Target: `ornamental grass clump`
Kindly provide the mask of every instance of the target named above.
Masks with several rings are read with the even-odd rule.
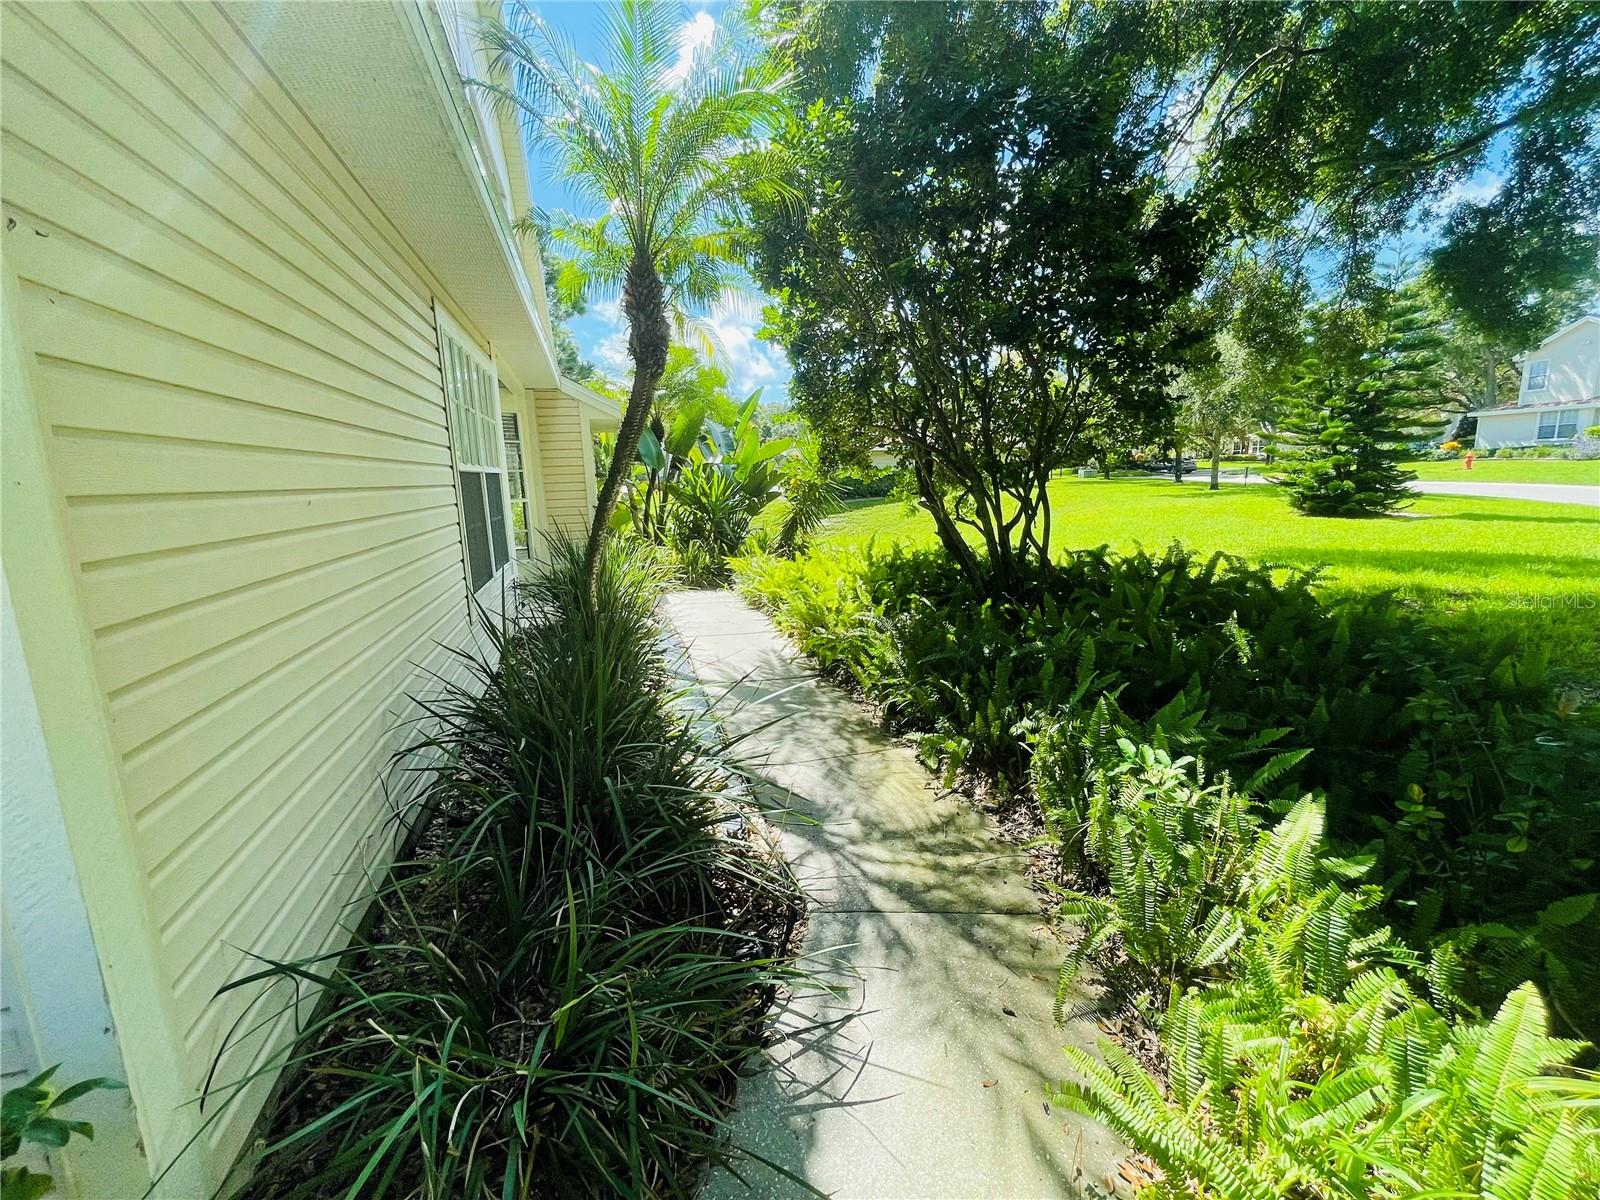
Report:
[[[252,1195],[279,1197],[648,1197],[692,1195],[707,1163],[731,1158],[722,1124],[740,1062],[760,1040],[763,1015],[776,987],[795,978],[782,953],[798,911],[794,884],[768,846],[731,815],[714,760],[674,709],[659,656],[653,610],[661,581],[658,572],[616,542],[607,547],[590,600],[581,548],[551,546],[552,564],[518,593],[513,617],[489,631],[489,653],[462,652],[459,682],[441,680],[410,756],[445,764],[430,775],[420,801],[432,815],[416,852],[375,889],[372,920],[347,952],[295,962],[269,962],[229,987],[261,989],[257,1021],[313,995],[319,1002],[287,1061],[289,1083],[259,1151]],[[226,1098],[219,1070],[207,1098]]]

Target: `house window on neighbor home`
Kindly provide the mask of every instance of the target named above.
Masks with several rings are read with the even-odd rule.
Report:
[[[1570,439],[1576,436],[1577,428],[1577,412],[1573,410],[1562,412],[1552,412],[1541,414],[1537,434],[1538,440],[1555,440]]]
[[[1541,391],[1546,389],[1548,384],[1549,366],[1549,360],[1537,360],[1530,363],[1528,371],[1527,391]]]
[[[506,479],[510,508],[512,541],[517,557],[526,558],[531,555],[531,524],[526,475],[520,432],[520,421],[517,412],[503,412],[501,420],[506,468]]]
[[[472,590],[476,592],[510,561],[506,511],[504,446],[500,432],[498,398],[493,367],[440,312],[439,319],[441,359],[461,501],[468,571]]]

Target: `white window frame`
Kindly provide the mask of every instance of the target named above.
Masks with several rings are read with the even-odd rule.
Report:
[[[1526,390],[1530,392],[1547,390],[1549,375],[1549,359],[1541,359],[1529,361]]]
[[[502,406],[501,419],[506,468],[508,534],[511,538],[513,556],[525,560],[531,558],[534,527],[534,517],[528,485],[527,455],[523,438],[523,418],[519,411]],[[516,520],[519,513],[522,519],[523,540],[517,539]]]
[[[1554,409],[1539,414],[1539,420],[1536,432],[1536,441],[1559,441],[1576,437],[1578,422],[1578,413],[1576,409]]]
[[[513,557],[497,374],[492,361],[437,302],[435,306],[441,373],[458,498],[463,560],[469,590],[474,596],[491,586]],[[469,519],[475,508],[479,520]]]

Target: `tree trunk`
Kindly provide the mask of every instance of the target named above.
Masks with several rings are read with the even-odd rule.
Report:
[[[585,574],[588,593],[593,600],[602,549],[624,477],[628,473],[637,454],[639,440],[649,418],[654,396],[665,368],[670,341],[670,331],[663,285],[652,260],[642,252],[635,254],[628,271],[622,295],[622,310],[629,323],[629,351],[634,363],[633,382],[606,476],[599,490],[585,553]]]
[[[919,496],[933,519],[937,536],[944,548],[968,580],[976,584],[982,581],[984,574],[970,545],[965,541],[945,505],[943,496],[935,484],[931,467],[913,454],[912,468]]]
[[[1210,481],[1209,490],[1220,490],[1220,452],[1221,448],[1220,439],[1213,439],[1210,449],[1211,457]]]

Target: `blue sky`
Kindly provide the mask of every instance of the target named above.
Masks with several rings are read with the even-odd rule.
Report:
[[[791,370],[783,348],[757,338],[762,298],[757,293],[742,300],[732,297],[710,313],[710,323],[721,346],[733,393],[740,397],[759,387],[766,402],[782,404],[786,399]],[[632,371],[626,352],[626,331],[614,299],[591,305],[587,314],[569,323],[584,357],[594,362],[612,378],[625,379]],[[542,16],[573,39],[579,54],[592,61],[600,61],[599,17],[606,5],[588,0],[560,0],[533,5]],[[546,208],[573,210],[581,215],[594,215],[591,209],[556,178],[548,163],[536,155],[531,159],[536,200]],[[707,37],[724,4],[701,0],[684,5],[685,35]]]

